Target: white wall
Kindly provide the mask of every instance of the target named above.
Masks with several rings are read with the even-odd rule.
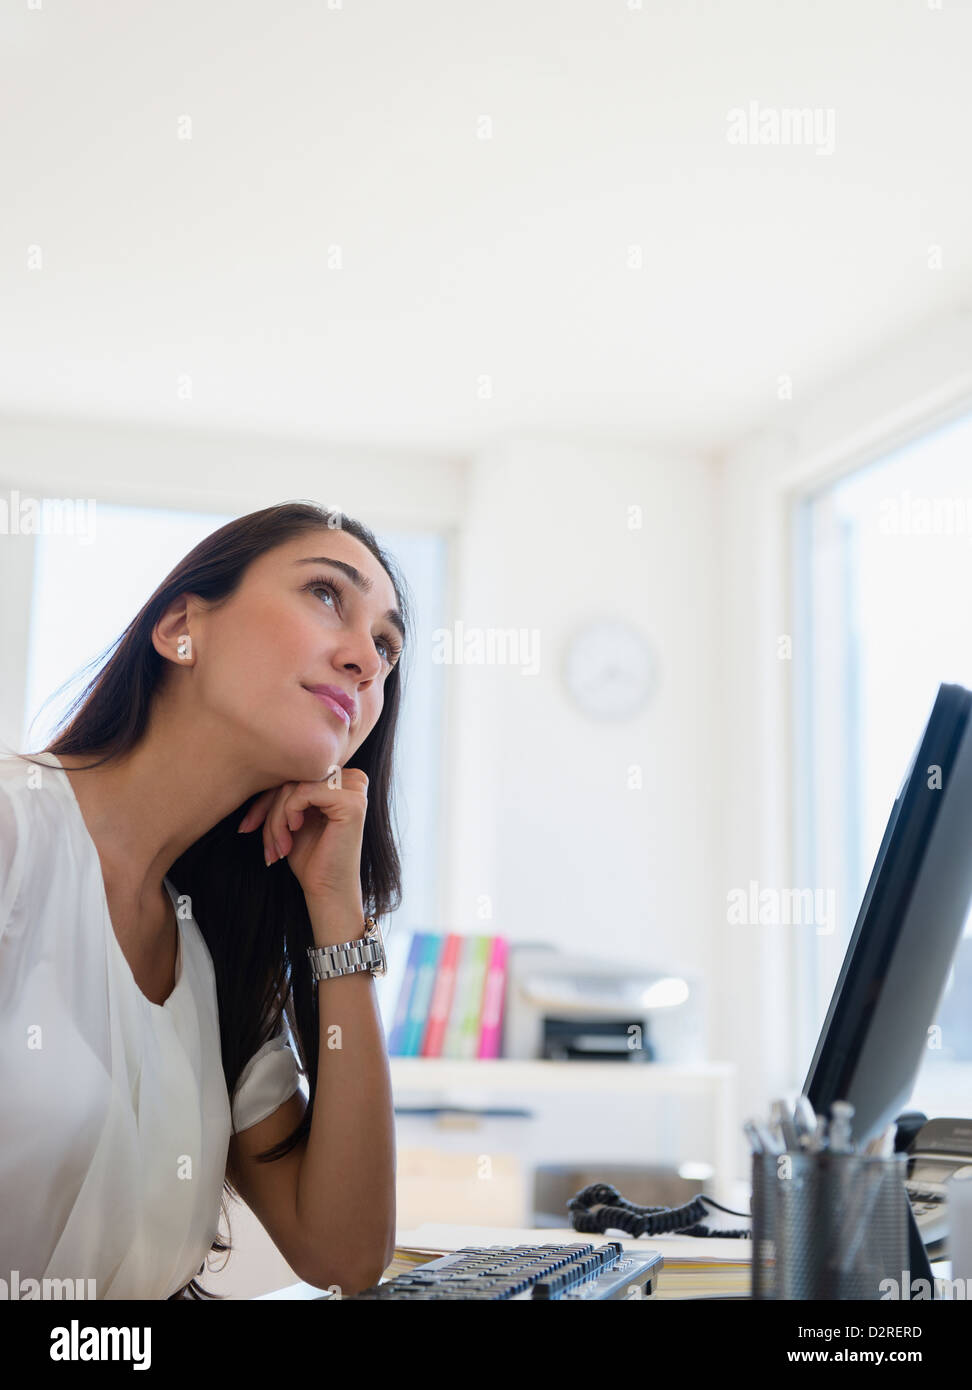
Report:
[[[463,930],[498,931],[516,940],[545,939],[578,950],[690,974],[708,973],[713,923],[713,869],[718,802],[716,719],[720,698],[716,651],[719,582],[714,547],[716,524],[713,471],[701,461],[664,457],[647,449],[527,440],[510,441],[474,461],[452,618],[468,627],[537,629],[540,641],[540,672],[530,676],[511,666],[453,665],[446,674],[453,708],[449,740],[452,807],[448,917]],[[572,707],[560,674],[565,643],[575,627],[599,616],[629,620],[654,640],[661,658],[661,685],[655,702],[636,719],[615,724],[594,723]],[[641,791],[627,788],[628,767],[635,762],[644,769]],[[628,529],[629,507],[643,508],[642,529]],[[480,917],[480,894],[490,899],[491,921]]]

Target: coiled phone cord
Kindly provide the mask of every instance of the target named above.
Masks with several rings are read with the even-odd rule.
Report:
[[[611,1184],[597,1183],[587,1187],[567,1202],[573,1229],[586,1233],[604,1233],[609,1227],[619,1229],[633,1237],[659,1235],[670,1233],[706,1237],[751,1239],[751,1229],[722,1230],[709,1228],[702,1221],[707,1215],[706,1202],[730,1214],[745,1216],[750,1214],[733,1211],[708,1197],[699,1196],[681,1207],[639,1206],[627,1200]]]

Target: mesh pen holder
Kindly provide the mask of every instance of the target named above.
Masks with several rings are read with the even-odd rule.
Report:
[[[907,1201],[904,1188],[907,1159],[905,1153],[883,1157],[825,1151],[814,1153],[753,1154],[752,1178],[752,1299],[815,1300],[876,1300],[882,1298],[881,1281],[890,1278],[900,1281],[908,1263]]]

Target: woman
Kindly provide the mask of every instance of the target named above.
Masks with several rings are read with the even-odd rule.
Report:
[[[396,1225],[393,1111],[385,1043],[370,969],[314,982],[307,950],[363,938],[368,917],[380,918],[401,904],[401,872],[391,815],[391,778],[408,610],[403,580],[367,527],[308,503],[286,503],[244,516],[216,530],[189,553],[144,605],[45,752],[0,760],[0,1259],[20,1277],[86,1280],[76,1296],[104,1298],[212,1297],[196,1282],[209,1250],[230,1250],[216,1235],[226,1191],[245,1198],[299,1277],[347,1294],[374,1284],[392,1257]],[[305,1106],[288,1030],[310,1089]]]

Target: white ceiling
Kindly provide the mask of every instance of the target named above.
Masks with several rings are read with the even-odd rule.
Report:
[[[210,0],[43,2],[42,9],[3,7],[0,154],[0,410],[236,429],[466,453],[510,432],[581,433],[705,451],[730,443],[778,409],[777,378],[787,372],[798,401],[965,299],[972,280],[972,182],[969,178],[971,0],[829,3],[596,0]],[[834,153],[796,145],[735,145],[727,139],[729,110],[748,106],[834,110]],[[628,247],[642,247],[643,270],[627,268]],[[28,247],[41,247],[43,269],[27,269]],[[941,245],[943,269],[928,268],[929,246]],[[476,138],[481,117],[492,119],[493,139]],[[340,246],[342,269],[327,266],[332,246]],[[180,399],[180,376],[191,379],[191,399]],[[192,140],[176,138],[188,114]]]

